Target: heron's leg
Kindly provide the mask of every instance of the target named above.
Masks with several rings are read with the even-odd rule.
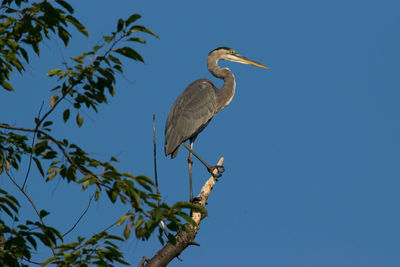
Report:
[[[192,166],[193,162],[192,157],[192,153],[193,152],[189,150],[188,164],[189,168],[190,188],[190,202],[193,202],[193,198],[192,181]],[[191,150],[192,150],[193,146],[193,142],[194,143],[191,139],[190,144],[190,146]]]
[[[221,176],[222,174],[225,170],[224,166],[220,165],[215,166],[211,166],[209,165],[194,152],[187,144],[183,142],[182,145],[187,149],[198,159],[205,165],[207,169],[210,173],[212,175],[216,178],[222,177]],[[212,173],[214,172],[215,169],[217,172],[216,174]]]

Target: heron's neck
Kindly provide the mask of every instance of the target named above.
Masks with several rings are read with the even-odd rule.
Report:
[[[224,83],[220,90],[216,90],[217,98],[218,111],[219,111],[226,107],[232,100],[235,93],[235,78],[232,72],[227,68],[222,68],[218,66],[218,59],[216,59],[212,57],[211,57],[207,59],[207,65],[209,70],[215,77],[219,78],[224,79]]]

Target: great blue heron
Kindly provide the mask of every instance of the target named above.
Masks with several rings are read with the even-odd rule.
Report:
[[[200,79],[191,83],[175,101],[170,111],[166,122],[165,135],[165,155],[167,156],[171,154],[171,158],[176,158],[179,147],[181,144],[189,150],[189,155],[188,162],[189,166],[190,188],[190,201],[193,202],[192,183],[192,152],[207,168],[207,170],[216,177],[220,177],[224,170],[223,166],[211,166],[201,159],[197,154],[193,152],[193,143],[198,135],[208,124],[215,115],[229,104],[233,98],[235,93],[235,79],[233,73],[227,68],[222,68],[218,66],[218,60],[224,60],[246,64],[250,64],[255,66],[268,69],[268,67],[239,55],[239,54],[232,49],[227,47],[219,47],[209,53],[207,59],[207,65],[208,69],[215,77],[224,79],[224,83],[221,89],[217,89],[210,79]],[[188,139],[190,142],[190,149],[186,143]],[[213,170],[217,170],[217,174],[213,174]]]

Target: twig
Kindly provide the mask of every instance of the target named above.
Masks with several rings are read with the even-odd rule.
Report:
[[[31,199],[23,189],[24,188],[20,187],[12,177],[8,171],[9,170],[5,169],[7,175],[14,184],[25,196],[31,204],[40,220],[43,225],[47,227],[43,220],[43,218],[41,217],[40,213],[34,203]],[[52,243],[50,247],[52,251],[54,256],[55,256],[55,251],[53,245]]]
[[[153,135],[154,153],[154,163],[155,181],[157,194],[159,198],[158,199],[158,206],[160,206],[160,195],[158,183],[157,169],[156,152],[156,140],[155,123],[155,114],[153,114]]]
[[[92,195],[89,200],[89,202],[85,210],[84,211],[73,226],[65,233],[63,234],[63,238],[64,237],[70,233],[77,225],[87,212],[91,204],[92,200],[94,196],[95,195]]]
[[[141,261],[138,266],[139,267],[146,266],[144,264],[150,260],[146,257],[144,255]]]
[[[35,128],[35,129],[32,140],[32,145],[31,143],[32,150],[30,154],[29,164],[28,167],[27,171],[22,187],[22,189],[24,189],[30,172],[31,166],[33,155],[33,147],[35,142],[35,138],[37,134],[37,129],[38,131],[39,124],[37,124]],[[38,117],[39,119],[44,103],[43,101],[42,104],[39,110]]]
[[[111,225],[107,227],[103,230],[100,232],[104,232],[108,230],[114,226],[118,223],[118,220],[112,224]]]
[[[154,155],[154,165],[155,179],[156,189],[158,197],[158,206],[160,206],[161,199],[158,182],[156,158],[156,140],[155,121],[155,114],[153,114],[153,133]],[[165,226],[165,224],[163,218],[160,223],[164,233],[166,237],[168,237],[168,233]]]
[[[29,263],[37,265],[41,265],[41,263],[29,260],[30,259],[24,258],[23,259],[23,260],[29,262]]]

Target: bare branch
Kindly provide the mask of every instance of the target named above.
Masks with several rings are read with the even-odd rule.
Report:
[[[145,266],[145,262],[146,263],[150,260],[146,257],[144,255],[141,261],[138,266],[139,267],[141,267]]]
[[[178,257],[182,251],[190,245],[199,245],[193,241],[197,234],[201,220],[205,217],[199,212],[193,211],[191,218],[195,221],[197,225],[195,227],[188,223],[185,224],[187,232],[183,229],[175,236],[176,242],[175,246],[169,242],[161,249],[157,253],[154,257],[147,261],[146,267],[165,266],[176,257]],[[216,180],[212,175],[205,184],[196,198],[197,202],[196,203],[204,207],[205,207],[208,198],[215,184]],[[217,165],[222,165],[224,158],[221,157]]]
[[[27,171],[22,187],[22,189],[24,189],[30,172],[32,162],[33,154],[33,149],[31,150],[30,156],[29,163]],[[34,144],[35,143],[35,139],[39,125],[38,123],[35,128],[35,131],[33,135],[31,147],[33,148]],[[40,114],[42,110],[44,103],[43,101],[42,104],[39,110],[38,117],[40,117]]]
[[[63,234],[63,238],[64,237],[70,233],[70,232],[74,230],[74,229],[77,225],[87,212],[91,204],[92,200],[94,196],[95,195],[92,195],[89,200],[89,202],[85,210],[84,211],[73,226],[65,233]]]
[[[31,204],[40,220],[43,225],[47,227],[39,211],[36,206],[32,200],[28,195],[23,189],[24,188],[20,187],[12,177],[8,171],[9,170],[5,169],[7,175],[16,187],[21,191]],[[52,243],[50,247],[52,251],[54,256],[55,256],[55,251],[53,246]]]
[[[160,193],[158,183],[157,169],[156,152],[156,139],[155,122],[155,114],[153,114],[153,134],[154,154],[154,163],[155,181],[157,194],[159,198],[158,201],[158,205],[160,205]]]

